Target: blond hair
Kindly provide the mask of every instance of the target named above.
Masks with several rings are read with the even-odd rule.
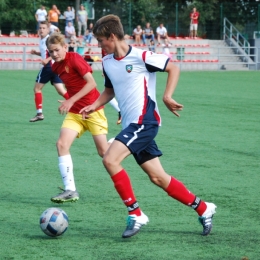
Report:
[[[115,15],[109,14],[111,15],[107,15],[99,19],[96,23],[93,29],[93,33],[95,36],[96,37],[104,37],[109,38],[113,33],[119,40],[123,40],[124,38],[124,32],[122,24],[119,17]]]
[[[59,45],[64,46],[66,45],[65,36],[62,34],[58,32],[55,32],[51,34],[48,38],[46,42],[47,47],[49,47],[49,45],[54,44],[61,44]]]

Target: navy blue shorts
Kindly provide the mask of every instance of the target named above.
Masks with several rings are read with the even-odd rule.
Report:
[[[137,163],[140,165],[149,160],[162,155],[162,152],[158,148],[156,143],[154,139],[158,133],[159,127],[158,125],[147,125],[133,124],[133,123],[119,133],[114,139],[117,140],[125,144],[133,155]]]
[[[57,74],[53,73],[53,72],[50,66],[44,66],[39,72],[36,79],[36,82],[39,83],[45,84],[49,82],[50,81],[52,85],[55,83],[63,83],[61,79],[59,78]]]

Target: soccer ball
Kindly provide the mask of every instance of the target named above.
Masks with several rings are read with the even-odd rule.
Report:
[[[58,208],[47,208],[42,214],[40,218],[40,226],[42,230],[46,235],[54,237],[62,235],[67,229],[69,220],[67,215],[62,209]]]

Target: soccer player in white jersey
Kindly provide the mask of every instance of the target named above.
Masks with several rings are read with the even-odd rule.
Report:
[[[45,84],[46,84],[50,81],[52,85],[56,88],[57,92],[66,99],[70,98],[69,97],[66,91],[62,82],[58,76],[52,72],[51,65],[52,59],[49,54],[46,45],[46,41],[49,36],[50,28],[49,30],[49,25],[47,21],[42,21],[39,26],[40,44],[39,43],[40,52],[33,49],[31,50],[31,54],[37,55],[42,57],[41,63],[43,66],[38,73],[34,87],[35,102],[36,110],[36,116],[31,119],[30,118],[30,122],[40,121],[44,119],[42,108],[42,103],[43,99],[42,90]]]
[[[117,135],[109,148],[106,152],[103,158],[103,164],[110,175],[114,184],[115,188],[128,210],[127,226],[122,235],[123,238],[128,238],[136,234],[142,226],[147,224],[149,220],[147,216],[142,212],[134,194],[128,174],[121,164],[124,159],[131,154],[153,183],[162,188],[168,195],[182,203],[192,208],[198,213],[200,222],[203,227],[202,235],[208,235],[212,228],[212,218],[215,213],[216,205],[212,203],[205,202],[189,191],[182,182],[171,176],[165,172],[160,162],[159,158],[162,154],[158,148],[154,139],[157,134],[161,121],[155,96],[156,78],[156,72],[164,72],[168,73],[168,77],[164,94],[163,100],[167,108],[175,115],[179,117],[178,111],[182,110],[183,106],[175,101],[172,96],[177,85],[179,74],[179,68],[169,61],[168,57],[162,54],[156,54],[152,52],[139,49],[130,46],[125,42],[123,28],[119,17],[114,15],[108,15],[101,18],[96,22],[93,32],[99,44],[108,54],[103,59],[103,68],[105,79],[105,88],[101,95],[92,105],[84,107],[81,111],[83,118],[91,117],[91,113],[98,107],[105,104],[115,96],[117,98],[122,115],[122,126],[123,130]]]

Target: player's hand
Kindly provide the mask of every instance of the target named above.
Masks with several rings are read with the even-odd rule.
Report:
[[[59,108],[58,109],[59,113],[63,115],[63,114],[67,114],[72,106],[73,106],[74,102],[69,99],[67,100],[59,100],[57,101],[61,103],[61,104]]]
[[[88,105],[90,106],[87,106],[81,109],[81,110],[78,112],[82,114],[82,119],[84,120],[90,118],[91,116],[90,114],[95,111],[95,107],[92,105]]]
[[[178,117],[180,117],[180,115],[175,111],[179,111],[183,110],[183,105],[178,103],[174,100],[172,98],[170,99],[165,100],[167,99],[165,99],[163,100],[167,108],[174,114]]]
[[[36,54],[36,50],[32,49],[30,53],[32,54]]]
[[[41,64],[45,66],[46,65],[49,63],[49,59],[43,59],[42,61],[41,59]]]

